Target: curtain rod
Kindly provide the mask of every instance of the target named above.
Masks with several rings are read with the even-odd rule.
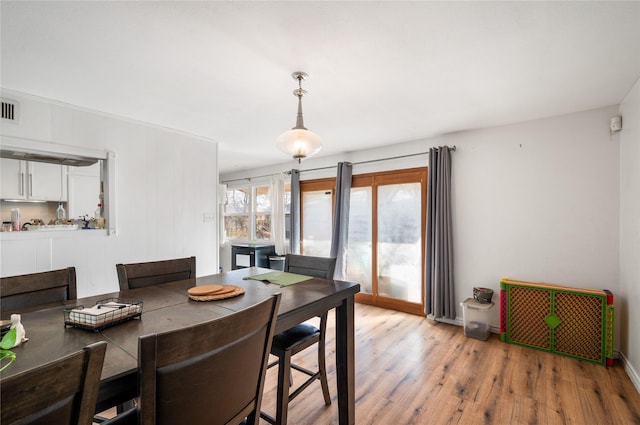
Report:
[[[225,183],[239,181],[250,181],[253,179],[258,179],[266,177],[274,177],[280,175],[287,175],[291,173],[289,172],[284,172],[280,173],[275,173],[257,176],[242,178],[226,180],[225,180],[220,183]]]
[[[354,165],[358,165],[377,162],[404,158],[422,155],[427,155],[430,153],[428,152],[421,152],[403,155],[376,159],[364,161],[355,162],[351,163]],[[327,169],[336,168],[336,165],[331,165],[333,166],[321,167],[304,170],[300,170],[300,173],[305,172],[322,170]],[[449,151],[456,151],[456,146],[448,148]],[[290,175],[291,171],[284,171],[284,174]]]
[[[428,152],[421,152],[397,156],[356,162],[352,163],[354,165],[358,165],[377,162],[404,158],[422,155],[427,155],[430,153]],[[243,178],[226,180],[221,183],[225,183],[239,181],[250,181],[253,179],[257,179],[267,177],[271,177],[281,175],[290,175],[292,171],[288,170],[281,173],[276,173],[258,176]],[[322,167],[304,170],[300,170],[301,173],[304,172],[316,171],[334,168],[338,167],[335,165],[330,166]],[[451,153],[451,151],[456,152],[456,146],[455,146],[448,148]]]

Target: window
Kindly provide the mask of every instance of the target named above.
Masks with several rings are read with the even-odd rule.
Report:
[[[245,241],[273,241],[272,229],[273,211],[272,204],[274,196],[271,185],[261,185],[230,188],[226,191],[226,196],[224,208],[224,221],[225,239]],[[286,182],[284,186],[283,200],[284,204],[280,214],[284,211],[285,235],[287,241],[290,233],[290,216],[291,196],[290,183]]]
[[[326,257],[330,255],[332,227],[333,204],[335,187],[335,179],[319,179],[321,180],[303,181],[300,184],[301,198],[301,215],[300,219],[301,231],[301,241],[300,250],[303,255]]]
[[[372,186],[356,187],[352,186],[350,199],[349,223],[347,257],[348,258],[347,269],[347,280],[361,283],[361,291],[368,294],[372,293],[372,256],[371,252],[372,238]]]
[[[246,188],[227,190],[224,209],[224,216],[225,238],[230,239],[248,239],[249,229],[249,213],[251,201],[251,190]]]
[[[289,241],[290,237],[291,229],[291,186],[290,182],[284,184],[284,210],[285,220],[284,224],[285,228],[285,241]]]
[[[256,186],[254,187],[246,187],[227,190],[224,211],[225,239],[251,240],[269,240],[271,237],[271,207],[270,186]]]
[[[270,187],[268,186],[255,187],[255,211],[254,215],[255,231],[255,240],[267,240],[271,239],[271,206]]]

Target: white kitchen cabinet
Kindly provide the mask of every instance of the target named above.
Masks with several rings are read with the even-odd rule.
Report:
[[[63,166],[58,164],[45,163],[41,162],[28,162],[29,175],[31,180],[31,186],[30,199],[65,202],[67,201],[67,185],[66,172],[67,166]]]
[[[1,158],[0,160],[1,178],[1,184],[0,191],[2,199],[26,199],[25,184],[26,163],[27,162]]]
[[[93,165],[85,167],[69,167],[68,182],[68,206],[69,218],[76,218],[86,216],[93,217],[100,197],[100,162]]]
[[[1,199],[31,200],[65,202],[67,201],[66,166],[56,164],[26,161],[2,158],[0,166],[2,180],[0,188]]]

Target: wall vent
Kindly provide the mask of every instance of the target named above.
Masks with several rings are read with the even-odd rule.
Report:
[[[17,122],[18,117],[19,105],[17,102],[6,99],[1,100],[1,119],[6,120],[13,122]]]

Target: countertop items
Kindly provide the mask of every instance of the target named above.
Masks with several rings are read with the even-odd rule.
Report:
[[[42,225],[31,225],[27,226],[26,224],[24,230],[33,231],[50,231],[73,230],[78,230],[79,226],[76,224],[64,224]]]

